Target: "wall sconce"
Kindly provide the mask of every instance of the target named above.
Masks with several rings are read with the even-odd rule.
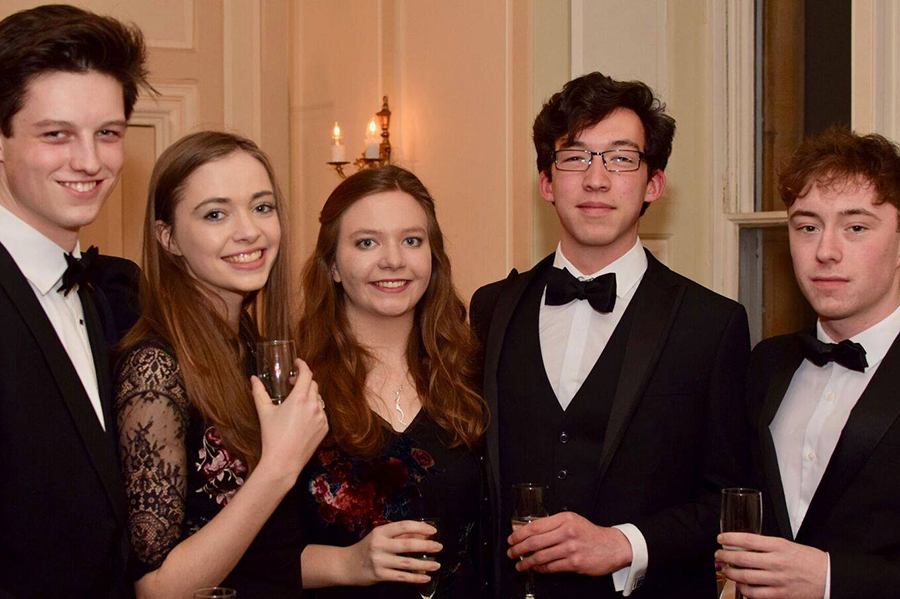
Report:
[[[381,110],[375,115],[378,120],[378,125],[375,118],[369,121],[366,131],[366,145],[362,155],[353,162],[357,169],[373,168],[391,164],[391,145],[389,139],[389,128],[391,112],[388,105],[388,97],[383,95],[383,104]],[[326,163],[332,166],[341,178],[346,178],[343,168],[350,163],[346,158],[346,149],[344,145],[342,132],[337,122],[335,122],[332,135],[331,160]],[[381,140],[379,144],[377,137],[377,129],[379,124],[381,128]]]

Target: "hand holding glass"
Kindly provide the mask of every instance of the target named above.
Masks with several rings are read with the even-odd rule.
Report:
[[[548,493],[548,487],[530,483],[521,483],[513,485],[512,527],[513,531],[535,520],[548,516],[545,504]],[[525,572],[525,599],[535,599],[534,590],[534,571],[530,569]],[[524,559],[526,555],[519,558]]]
[[[720,528],[721,532],[741,532],[757,534],[761,534],[762,514],[761,492],[755,489],[743,488],[727,488],[722,490],[722,498]],[[744,548],[725,546],[725,549],[739,551]],[[735,590],[735,599],[742,599],[741,593]]]
[[[437,589],[439,578],[438,572],[428,572],[423,570],[419,570],[414,573],[430,576],[430,581],[427,583],[417,583],[416,587],[419,594],[422,599],[432,599]],[[434,534],[426,538],[437,542],[441,542],[440,535],[440,520],[437,518],[416,518],[415,520],[432,526],[436,531]],[[432,553],[414,553],[407,556],[422,560],[432,562],[437,561],[437,555]]]
[[[257,343],[257,375],[264,385],[274,404],[281,404],[290,392],[293,380],[297,375],[294,364],[296,357],[294,342],[289,340],[272,340]]]
[[[193,595],[194,599],[234,599],[238,596],[235,590],[223,587],[209,587],[207,588],[202,588],[195,591]]]

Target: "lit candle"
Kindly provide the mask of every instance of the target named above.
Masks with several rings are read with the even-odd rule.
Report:
[[[375,119],[373,118],[368,125],[366,133],[366,141],[365,158],[370,159],[379,159],[379,143],[377,137],[377,129]]]
[[[332,135],[333,143],[331,147],[331,162],[346,162],[346,156],[345,147],[342,142],[342,134],[338,123],[335,122]]]

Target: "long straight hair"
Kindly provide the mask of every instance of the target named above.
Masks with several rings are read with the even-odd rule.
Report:
[[[185,382],[188,398],[207,422],[215,425],[227,449],[253,467],[261,456],[261,437],[259,423],[245,369],[246,350],[224,318],[224,301],[205,290],[189,272],[184,258],[170,253],[157,240],[157,221],[174,230],[178,225],[174,216],[190,176],[202,165],[242,152],[258,160],[266,170],[275,195],[276,213],[281,229],[281,249],[289,248],[287,207],[268,158],[252,141],[230,133],[208,131],[188,135],[165,150],[155,165],[150,182],[144,227],[141,288],[141,317],[122,343],[122,353],[146,338],[161,337],[174,349]],[[289,333],[289,317],[286,308],[289,286],[289,258],[286,251],[279,251],[265,286],[257,292],[249,294],[244,303],[241,319],[269,338],[285,338]]]
[[[477,392],[476,365],[477,343],[466,321],[466,309],[453,286],[450,262],[444,248],[443,236],[437,221],[433,199],[421,181],[409,171],[394,165],[357,172],[339,184],[326,201],[320,216],[320,229],[314,253],[306,263],[302,277],[303,303],[298,330],[299,348],[313,372],[326,403],[330,431],[326,441],[354,455],[372,454],[382,445],[383,427],[365,400],[365,381],[374,357],[355,339],[346,315],[344,287],[332,280],[331,271],[336,259],[340,223],[346,210],[362,198],[377,193],[399,190],[411,196],[424,209],[427,219],[427,232],[432,258],[432,273],[427,290],[416,307],[414,322],[407,344],[407,362],[425,411],[447,434],[450,446],[464,445],[471,449],[477,445],[485,432],[487,414],[484,401]]]

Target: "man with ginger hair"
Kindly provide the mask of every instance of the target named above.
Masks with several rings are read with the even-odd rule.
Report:
[[[748,380],[755,471],[763,496],[763,535],[731,533],[719,535],[722,545],[733,549],[717,551],[717,559],[726,563],[724,570],[745,597],[800,599],[892,598],[900,588],[900,409],[900,340],[900,149],[879,135],[862,136],[836,127],[804,142],[787,162],[779,178],[780,195],[787,206],[791,256],[799,287],[819,316],[815,330],[766,339],[753,350]]]

